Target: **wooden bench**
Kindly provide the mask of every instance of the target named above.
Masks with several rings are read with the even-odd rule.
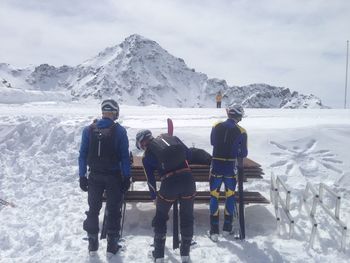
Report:
[[[245,181],[253,179],[262,179],[263,171],[260,165],[248,158],[243,159]],[[209,182],[209,177],[210,169],[209,165],[194,164],[190,164],[191,170],[196,182]],[[146,177],[144,173],[142,162],[142,158],[139,156],[134,157],[133,164],[131,168],[131,175],[133,179],[133,182],[143,182],[147,181]],[[125,200],[129,202],[150,202],[151,200],[150,195],[148,191],[131,190],[126,194]],[[244,201],[246,204],[253,203],[270,203],[267,199],[258,192],[252,192],[244,191]],[[197,191],[197,194],[195,198],[195,203],[209,203],[210,197],[209,191]],[[219,200],[224,202],[225,197],[222,191]],[[156,175],[156,180],[158,181],[161,179]],[[236,195],[237,201],[238,199],[238,195]]]
[[[249,179],[261,179],[263,174],[264,174],[259,164],[247,158],[243,160],[245,181]],[[125,202],[152,202],[149,191],[139,190],[133,190],[133,186],[125,195]],[[209,177],[210,169],[209,165],[189,164],[196,182],[205,182],[209,183]],[[141,157],[133,157],[133,164],[131,168],[131,175],[134,182],[146,182],[147,180],[143,168]],[[262,204],[269,204],[268,200],[258,192],[245,191],[243,196],[245,204],[255,203]],[[209,204],[210,200],[210,191],[197,191],[194,201],[197,203],[202,203]],[[106,210],[103,222],[103,227],[101,233],[101,239],[106,237]],[[219,201],[225,201],[225,192],[220,192]],[[173,248],[178,248],[179,242],[173,237]],[[173,214],[174,218],[178,218],[177,210],[173,209]],[[236,199],[239,203],[239,195],[237,194]],[[175,225],[177,225],[178,221],[174,219]],[[174,237],[179,235],[173,232]],[[157,175],[156,178],[159,182],[160,179]],[[104,201],[106,201],[106,197],[104,196]],[[177,228],[173,226],[173,230]],[[124,208],[124,215],[126,205]]]

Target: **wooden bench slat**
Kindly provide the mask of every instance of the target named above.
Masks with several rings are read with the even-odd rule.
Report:
[[[151,200],[150,195],[148,191],[129,191],[124,199],[129,202],[150,202]],[[248,192],[244,192],[244,201],[246,204],[253,203],[261,203],[268,204],[269,202],[267,199],[258,192],[250,192],[246,191]],[[210,192],[208,191],[199,191],[196,196],[195,199],[195,203],[209,203],[210,197]],[[223,192],[221,192],[221,194],[219,198],[220,202],[225,200],[225,196]],[[238,203],[239,199],[238,195],[237,194],[236,199]]]
[[[196,182],[208,182],[209,180],[209,168],[208,170],[204,172],[200,171],[192,170],[192,173],[194,177]],[[137,172],[132,170],[131,173],[131,175],[134,181],[146,181],[146,178],[143,170],[141,171],[137,171]],[[245,181],[246,181],[249,179],[261,179],[263,178],[262,174],[264,173],[252,172],[246,172],[244,173]],[[160,180],[156,171],[155,176],[157,181],[159,181]]]
[[[203,173],[209,173],[209,171],[210,169],[208,165],[206,168],[194,168],[190,165],[191,170],[192,172]],[[247,173],[263,173],[263,171],[260,167],[259,169],[245,169],[243,170]],[[132,172],[137,173],[142,173],[145,171],[142,169],[140,169],[132,167]]]
[[[245,169],[248,168],[260,168],[261,166],[261,165],[252,160],[248,158],[244,158],[243,161],[243,165]],[[141,168],[141,170],[143,166],[142,163],[142,156],[134,156],[133,159],[133,168]],[[204,168],[208,167],[208,165],[196,164],[191,164],[190,166],[195,168],[199,168],[203,167]]]
[[[209,178],[208,175],[194,175],[195,181],[196,182],[209,182]],[[133,175],[132,177],[134,182],[145,182],[146,180],[145,175],[141,175],[142,174],[138,175]],[[255,178],[256,179],[262,179],[262,177],[260,176],[245,176],[244,181],[245,182],[249,181],[247,179]],[[157,175],[156,177],[156,181],[160,181],[160,179]]]

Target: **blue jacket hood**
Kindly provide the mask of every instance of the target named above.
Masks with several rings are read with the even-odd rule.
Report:
[[[98,120],[96,124],[98,128],[107,128],[114,124],[114,121],[108,118],[102,118]]]

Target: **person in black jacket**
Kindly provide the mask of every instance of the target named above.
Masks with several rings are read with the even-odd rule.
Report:
[[[193,235],[193,225],[194,221],[193,212],[194,198],[196,191],[195,182],[187,161],[188,149],[178,137],[164,134],[154,138],[149,130],[140,130],[136,136],[136,147],[145,151],[144,156],[142,160],[149,187],[151,198],[156,201],[156,213],[152,223],[154,230],[154,248],[153,255],[155,262],[163,262],[166,236],[166,226],[169,210],[177,199],[180,205],[180,226],[181,240],[180,251],[182,262],[189,262],[189,258],[190,246]],[[154,173],[157,170],[161,180],[161,184],[158,192],[156,186],[156,181]]]
[[[119,248],[118,243],[119,237],[121,213],[120,213],[122,194],[126,192],[130,186],[130,171],[129,148],[127,133],[124,127],[114,121],[118,119],[119,113],[119,107],[116,101],[109,99],[103,101],[101,105],[102,115],[102,119],[96,121],[92,124],[86,127],[83,131],[79,157],[79,180],[81,189],[88,192],[88,199],[89,211],[83,225],[84,230],[88,233],[89,246],[88,247],[90,254],[94,253],[98,250],[99,214],[102,204],[102,197],[105,190],[106,192],[106,205],[108,213],[107,222],[107,255],[112,254],[116,254]],[[87,166],[89,166],[89,174],[87,178]]]

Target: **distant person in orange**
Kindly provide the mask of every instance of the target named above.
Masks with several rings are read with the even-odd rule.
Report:
[[[219,91],[216,96],[216,98],[217,108],[221,108],[221,106],[222,96],[221,91]]]

